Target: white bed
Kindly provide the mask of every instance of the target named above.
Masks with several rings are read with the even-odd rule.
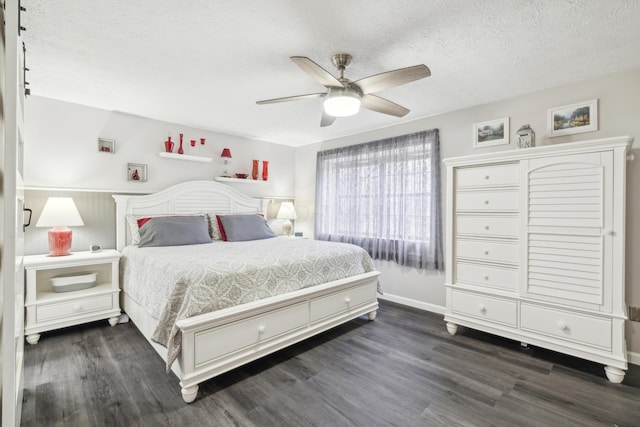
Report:
[[[226,308],[178,320],[175,324],[179,329],[181,337],[181,350],[175,363],[171,364],[171,368],[179,378],[184,401],[188,403],[196,399],[199,383],[215,376],[365,314],[373,321],[378,307],[377,296],[379,271],[370,271],[361,274]],[[130,240],[125,215],[190,214],[202,212],[223,214],[238,213],[264,213],[263,200],[249,197],[223,184],[211,181],[193,181],[176,185],[160,192],[145,196],[113,195],[116,202],[116,215],[117,249],[122,251]],[[159,321],[126,292],[127,284],[123,283],[122,308],[166,362],[168,356],[167,349],[151,339]],[[218,242],[217,245],[224,245],[228,242]]]

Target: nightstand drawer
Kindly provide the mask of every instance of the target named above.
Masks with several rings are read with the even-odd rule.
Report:
[[[519,163],[513,163],[511,164],[506,164],[478,167],[460,168],[456,170],[456,179],[457,187],[503,186],[514,186],[518,185],[519,179]]]
[[[549,336],[556,337],[564,341],[572,341],[597,347],[607,349],[611,349],[611,333],[612,324],[610,319],[606,319],[543,307],[534,306],[522,303],[521,306],[521,330],[534,332]]]
[[[456,211],[479,212],[499,212],[503,211],[512,212],[518,212],[518,190],[511,191],[473,191],[457,192],[456,199]]]
[[[365,285],[338,292],[323,297],[312,299],[310,303],[310,323],[314,323],[343,312],[347,312],[351,309],[376,300],[376,292],[369,285]]]
[[[451,311],[458,313],[493,322],[504,324],[512,327],[516,327],[517,315],[517,302],[493,297],[482,296],[464,292],[456,291],[452,292]]]
[[[104,310],[108,310],[113,308],[113,298],[111,294],[77,300],[58,303],[36,306],[36,318],[37,322],[44,322],[58,319],[70,316],[74,316]]]

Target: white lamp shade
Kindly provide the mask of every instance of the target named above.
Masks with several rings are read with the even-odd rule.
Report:
[[[286,220],[297,219],[295,208],[292,202],[283,202],[281,204],[277,214],[277,219],[284,219]]]
[[[331,88],[323,104],[326,114],[335,117],[345,117],[355,115],[359,111],[361,103],[361,96],[356,92],[350,89],[335,88]]]
[[[35,227],[49,227],[72,226],[82,226],[84,225],[83,221],[75,204],[71,197],[49,197],[37,222]]]

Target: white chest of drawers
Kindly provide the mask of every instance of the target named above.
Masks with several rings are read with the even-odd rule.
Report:
[[[484,331],[604,364],[607,377],[613,382],[622,382],[627,366],[624,324],[626,318],[624,268],[624,228],[626,155],[632,141],[628,136],[453,158],[444,160],[447,171],[446,219],[446,282],[447,304],[445,318],[449,332],[454,335],[460,325]]]

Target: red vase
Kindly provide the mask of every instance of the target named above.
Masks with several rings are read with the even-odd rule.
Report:
[[[190,143],[191,147],[195,147],[196,145],[196,140],[191,140]]]
[[[264,181],[268,180],[268,161],[263,161],[262,178]]]
[[[171,137],[169,136],[167,141],[164,142],[166,152],[171,153],[172,153],[174,146],[174,142],[171,141]]]
[[[257,180],[258,179],[259,171],[258,172],[259,166],[259,160],[253,160],[252,174],[252,178],[253,180]]]
[[[178,154],[182,154],[184,153],[183,146],[183,134],[181,133],[180,135],[179,148],[177,152]]]

